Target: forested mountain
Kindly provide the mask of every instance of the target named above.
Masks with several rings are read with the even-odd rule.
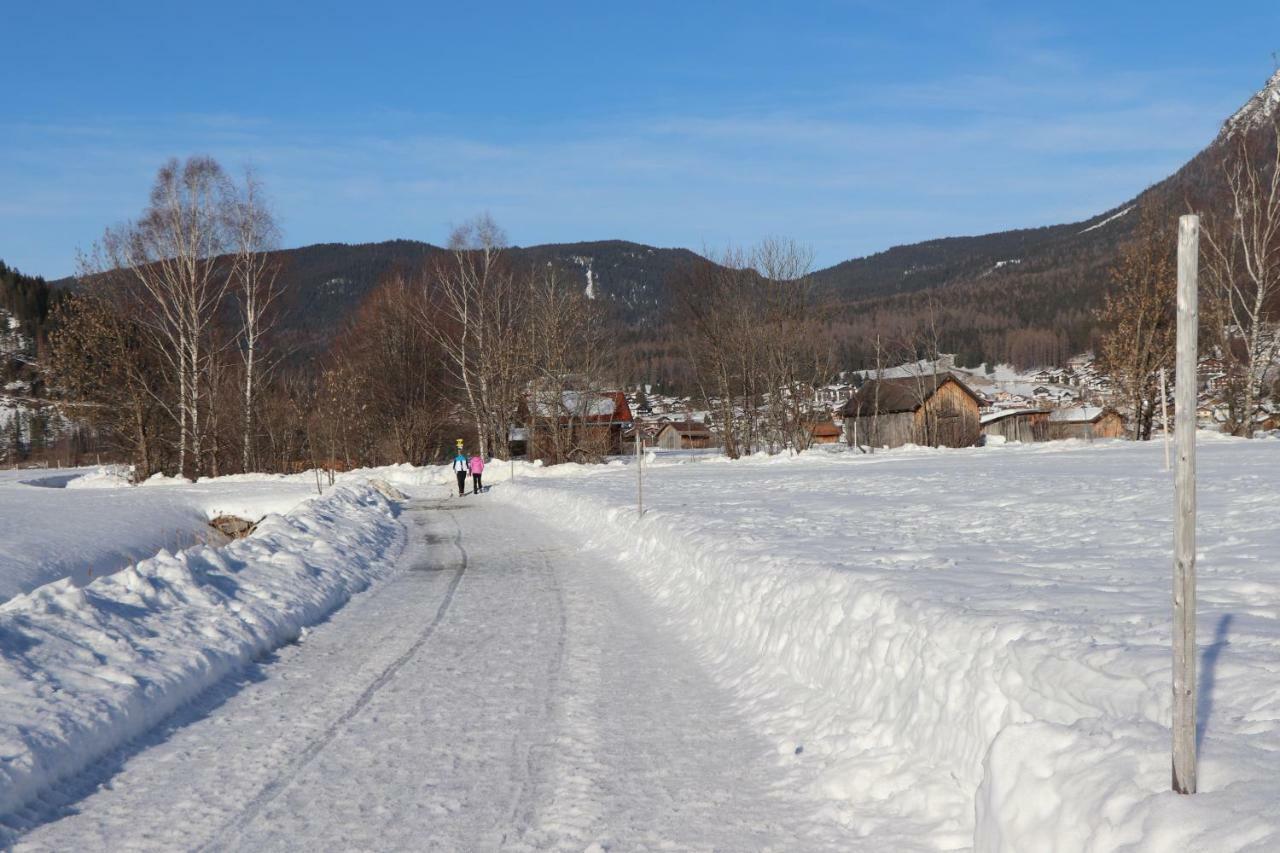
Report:
[[[1091,345],[1096,327],[1094,314],[1108,285],[1108,268],[1118,245],[1130,236],[1146,210],[1158,209],[1171,217],[1195,204],[1210,204],[1221,151],[1220,136],[1176,173],[1128,201],[1083,222],[975,236],[945,238],[899,247],[816,271],[812,277],[830,297],[828,332],[841,350],[843,366],[856,367],[870,358],[869,346],[878,333],[885,340],[931,324],[944,350],[959,353],[961,362],[1010,361],[1022,364],[1056,362]],[[677,349],[666,329],[669,282],[697,255],[685,249],[666,249],[613,240],[512,248],[508,255],[515,265],[552,265],[595,297],[612,303],[625,327],[623,369],[629,380],[672,379]],[[280,344],[299,359],[319,355],[374,287],[392,272],[415,273],[441,248],[423,242],[396,240],[374,244],[320,244],[277,252],[283,263]],[[1253,127],[1280,103],[1280,71],[1223,128]]]
[[[0,260],[0,309],[16,321],[16,327],[9,330],[7,318],[4,328],[0,330],[6,332],[17,332],[24,339],[31,342],[30,348],[34,355],[35,343],[43,340],[50,311],[57,297],[57,291],[41,277],[25,275]]]

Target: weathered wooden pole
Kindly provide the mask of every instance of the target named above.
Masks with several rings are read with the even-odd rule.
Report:
[[[1182,215],[1179,222],[1177,261],[1177,330],[1175,396],[1176,455],[1173,602],[1173,723],[1172,788],[1179,794],[1195,794],[1197,785],[1196,726],[1196,611],[1195,544],[1196,500],[1195,457],[1197,396],[1198,270],[1199,216]]]
[[[638,423],[635,426],[635,439],[637,474],[637,503],[638,515],[643,515],[643,462],[641,433]]]
[[[1169,470],[1171,466],[1170,453],[1171,438],[1169,428],[1167,400],[1167,372],[1165,368],[1161,368],[1159,381],[1160,385],[1161,405],[1164,445],[1165,470]]]

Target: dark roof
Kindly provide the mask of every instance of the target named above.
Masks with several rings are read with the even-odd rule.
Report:
[[[949,382],[954,383],[981,407],[982,401],[974,391],[950,373],[923,376],[877,380],[873,379],[866,381],[841,409],[842,416],[868,416],[876,414],[892,414],[916,411],[922,405],[922,398],[927,399],[939,388]]]

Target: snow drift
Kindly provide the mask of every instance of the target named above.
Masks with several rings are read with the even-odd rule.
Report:
[[[269,515],[254,535],[218,550],[203,546],[159,555],[80,587],[68,579],[47,584],[0,605],[0,815],[12,815],[39,792],[143,732],[226,675],[260,655],[291,640],[387,570],[404,540],[392,506],[373,484],[341,485],[284,516]]]

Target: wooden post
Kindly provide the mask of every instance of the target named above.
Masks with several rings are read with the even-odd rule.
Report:
[[[1196,511],[1195,468],[1197,395],[1198,269],[1199,216],[1182,215],[1179,222],[1177,261],[1177,333],[1175,391],[1176,456],[1173,603],[1173,723],[1172,788],[1179,794],[1195,794],[1197,765],[1196,746],[1196,631],[1195,533]]]
[[[1169,425],[1167,405],[1167,382],[1166,378],[1167,372],[1165,368],[1161,368],[1159,381],[1160,385],[1161,405],[1164,445],[1164,450],[1165,468],[1167,472],[1171,466],[1170,453],[1171,438],[1169,430]]]
[[[635,440],[637,471],[637,501],[638,515],[643,515],[643,462],[641,432],[637,424],[635,428]]]

